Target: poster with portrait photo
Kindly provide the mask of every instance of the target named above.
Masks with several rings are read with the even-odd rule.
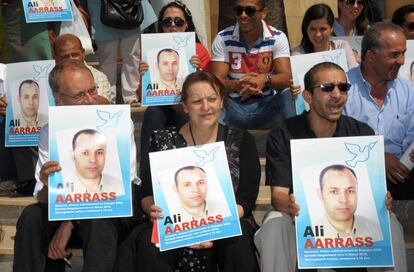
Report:
[[[142,83],[141,87],[142,95],[142,105],[147,106],[167,105],[180,104],[179,96],[181,92],[182,85],[187,75],[194,72],[195,68],[191,65],[190,60],[195,53],[195,32],[185,32],[181,33],[175,32],[173,33],[167,33],[145,34],[141,34],[141,44],[142,60],[148,64],[149,68],[142,77]]]
[[[290,58],[291,65],[293,81],[294,85],[301,85],[301,91],[295,100],[296,114],[299,115],[305,110],[309,110],[309,106],[303,98],[302,94],[304,87],[304,76],[308,70],[309,70],[315,65],[324,62],[332,62],[340,66],[346,73],[348,70],[348,68],[344,49],[339,49],[335,50],[321,52],[292,56]]]
[[[407,50],[405,53],[405,60],[404,65],[400,66],[399,76],[401,77],[410,80],[414,85],[414,40],[407,40],[406,45]]]
[[[56,63],[52,60],[39,61],[15,63],[6,65],[6,80],[5,88],[7,101],[5,131],[5,146],[9,147],[34,146],[38,146],[38,138],[41,127],[45,125],[48,121],[48,112],[49,106],[55,105],[55,101],[48,83],[48,75]]]
[[[163,210],[164,218],[157,220],[158,228],[158,239],[160,251],[182,247],[203,242],[241,235],[241,231],[235,198],[225,150],[224,142],[219,142],[198,146],[188,147],[149,153],[150,161],[152,182],[155,204]]]
[[[53,21],[72,21],[73,17],[72,15],[71,2],[70,0],[22,0],[26,23],[50,22]]]
[[[346,137],[291,140],[293,191],[300,210],[295,224],[297,241],[298,267],[302,269],[311,268],[370,267],[393,267],[393,254],[391,238],[389,213],[386,207],[385,201],[387,192],[384,159],[384,145],[382,136],[362,136],[360,137]]]
[[[125,217],[132,215],[130,163],[131,130],[130,105],[84,105],[80,106],[59,106],[50,108],[49,137],[50,161],[58,161],[62,170],[49,177],[49,220],[64,220],[94,218]]]

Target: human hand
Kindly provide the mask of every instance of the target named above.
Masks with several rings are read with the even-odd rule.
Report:
[[[292,93],[293,98],[296,99],[297,97],[301,92],[301,86],[299,85],[293,85],[293,79],[290,79],[290,90]]]
[[[65,258],[67,256],[71,253],[71,249],[66,249],[67,244],[71,236],[73,227],[74,227],[71,221],[65,221],[61,223],[61,224],[58,228],[50,243],[49,242],[48,253],[48,257],[54,260],[61,259]]]
[[[195,249],[207,249],[212,247],[213,245],[213,241],[205,241],[207,242],[198,243],[200,244],[195,244],[187,246],[188,248]]]
[[[145,62],[141,61],[139,63],[139,74],[142,75],[149,69],[149,65]]]
[[[298,204],[296,204],[295,200],[295,196],[292,194],[290,194],[289,197],[289,204],[288,204],[290,216],[292,217],[292,221],[295,221],[295,217],[299,215],[299,212],[300,208]]]
[[[388,191],[387,190],[386,199],[386,206],[389,212],[393,211],[392,210],[392,203],[393,199],[390,192]]]
[[[252,73],[248,73],[241,77],[240,80],[242,82],[248,83],[251,87],[255,88],[257,92],[262,92],[262,90],[265,86],[267,80],[266,79],[266,74],[263,74],[251,72]]]
[[[149,214],[152,222],[153,221],[158,219],[162,219],[163,218],[162,209],[154,204],[152,204],[150,208],[150,214]]]
[[[48,179],[49,175],[59,171],[61,171],[61,167],[60,167],[58,162],[56,161],[50,161],[42,165],[40,172],[39,178],[44,185],[47,186],[48,186]]]
[[[198,69],[196,70],[200,69],[201,61],[198,55],[193,55],[192,57],[191,55],[190,62],[194,68]]]
[[[0,98],[0,114],[1,116],[5,116],[6,114],[7,101],[6,96],[4,96]]]
[[[386,175],[388,180],[396,184],[404,182],[409,176],[409,170],[400,162],[398,158],[397,158],[393,155],[387,152],[385,152],[385,159]]]

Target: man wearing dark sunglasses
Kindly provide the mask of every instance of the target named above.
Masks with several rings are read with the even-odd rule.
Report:
[[[263,0],[237,0],[234,14],[237,20],[237,24],[229,27],[218,33],[213,43],[212,49],[213,53],[211,70],[223,83],[228,91],[229,97],[225,110],[225,122],[230,125],[243,128],[254,129],[263,129],[271,127],[281,113],[285,118],[294,115],[294,106],[292,96],[289,91],[281,92],[288,87],[291,76],[289,45],[285,34],[271,26],[267,25],[263,20],[268,10]]]
[[[345,110],[345,114],[366,123],[375,130],[376,135],[384,135],[385,151],[385,158],[388,187],[395,199],[414,199],[414,175],[399,160],[409,144],[405,136],[406,132],[410,130],[409,123],[404,121],[414,116],[414,85],[406,79],[398,77],[399,69],[405,62],[406,39],[402,29],[397,25],[390,23],[377,23],[369,28],[363,38],[361,55],[362,61],[361,65],[348,71],[349,80],[352,85]],[[411,159],[414,160],[414,152]]]
[[[374,135],[374,131],[366,124],[342,114],[351,86],[347,81],[346,75],[342,68],[336,64],[329,62],[325,62],[313,66],[305,75],[303,97],[310,107],[308,111],[284,121],[279,121],[270,132],[267,140],[266,153],[266,185],[270,185],[272,209],[265,214],[262,226],[255,234],[255,243],[260,255],[261,271],[284,272],[296,272],[296,253],[295,228],[292,222],[299,212],[299,208],[292,193],[292,181],[290,139],[357,136]],[[391,215],[391,229],[393,241],[395,265],[402,265],[402,270],[397,266],[395,271],[406,271],[406,264],[404,246],[404,238],[401,226],[394,215]],[[388,194],[387,203],[391,204],[391,198]],[[365,271],[365,269],[358,269],[352,271]]]

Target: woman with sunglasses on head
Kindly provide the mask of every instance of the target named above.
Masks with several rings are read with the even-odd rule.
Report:
[[[187,116],[182,110],[180,105],[175,106],[154,106],[148,107],[144,114],[141,131],[141,160],[142,160],[148,157],[148,146],[149,138],[153,130],[162,129],[171,126],[180,126],[189,120]],[[180,32],[195,32],[195,27],[192,18],[191,13],[183,3],[179,1],[167,3],[160,11],[158,18],[158,29],[161,33]],[[209,70],[210,62],[210,56],[208,52],[200,42],[196,34],[196,55],[192,56],[190,60],[190,63],[197,68],[203,70]],[[149,67],[147,63],[140,61],[139,71],[141,75],[147,71]],[[140,166],[140,173],[142,170]]]
[[[292,49],[292,55],[296,55],[341,49],[345,50],[348,68],[352,68],[358,66],[358,65],[351,47],[345,40],[329,40],[333,31],[334,15],[330,7],[325,4],[317,4],[310,7],[305,13],[302,23],[302,39],[300,45]]]
[[[252,215],[252,211],[258,194],[260,178],[260,166],[256,146],[252,135],[245,130],[224,126],[218,122],[226,94],[224,86],[213,74],[202,71],[197,71],[186,78],[182,88],[181,99],[184,110],[189,115],[189,121],[179,127],[171,127],[153,132],[150,142],[150,151],[153,152],[224,141],[241,227],[242,235],[193,245],[186,247],[160,252],[156,246],[151,243],[152,221],[163,217],[161,209],[154,204],[150,166],[148,158],[141,162],[142,168],[141,174],[142,182],[138,199],[147,218],[146,223],[142,226],[138,235],[128,238],[133,239],[137,252],[137,266],[134,271],[165,271],[217,271],[217,267],[221,271],[249,272],[259,271],[258,265],[254,251],[253,236],[257,226]],[[208,214],[207,206],[204,206],[204,214],[200,218],[205,218]],[[208,194],[215,194],[213,190]]]
[[[392,18],[392,23],[396,24],[402,27],[407,40],[412,39],[414,39],[414,4],[409,4],[411,5],[406,5],[401,7],[396,10],[395,11]]]
[[[333,30],[334,30],[333,35],[336,36],[353,36],[364,35],[368,27],[368,23],[366,5],[366,0],[338,0],[338,10],[339,18],[334,21]]]

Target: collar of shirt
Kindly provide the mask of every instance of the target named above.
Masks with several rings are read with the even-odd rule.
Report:
[[[262,41],[266,41],[273,37],[275,34],[270,28],[268,24],[263,20],[262,19],[262,24],[263,32],[261,38],[258,40]],[[232,40],[239,41],[241,41],[240,36],[240,32],[239,25],[240,24],[236,23],[232,36]],[[256,41],[255,46],[257,42],[258,41]]]

